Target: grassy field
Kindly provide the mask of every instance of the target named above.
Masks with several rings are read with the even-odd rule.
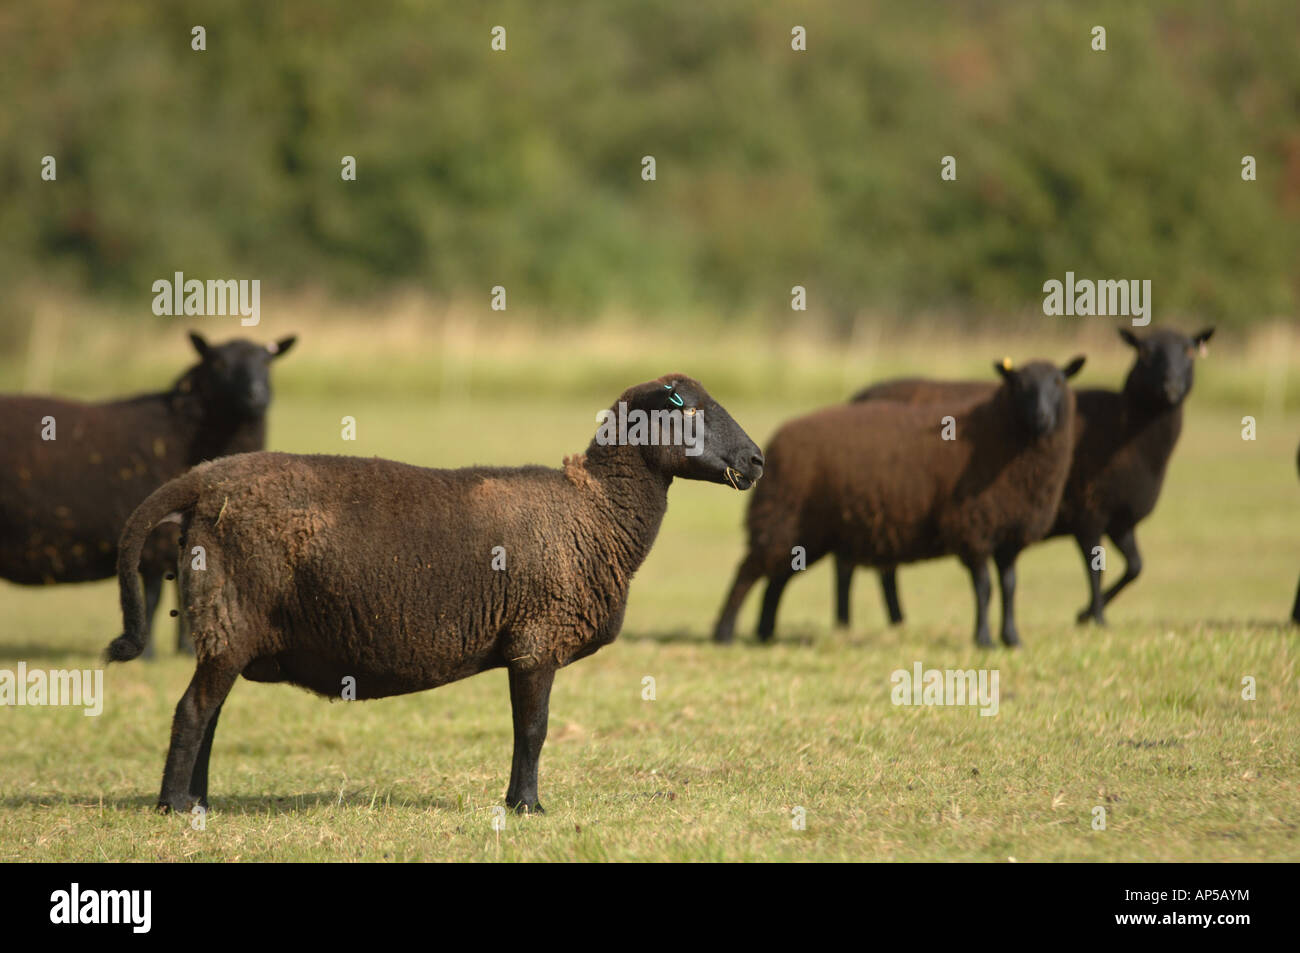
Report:
[[[723,487],[678,482],[658,544],[634,583],[621,639],[557,677],[540,784],[545,817],[508,818],[502,832],[491,827],[509,775],[510,719],[505,673],[493,672],[425,694],[368,703],[328,703],[295,689],[240,682],[224,709],[212,760],[212,810],[204,831],[153,812],[172,712],[193,667],[175,655],[108,669],[104,714],[86,718],[78,709],[6,708],[0,714],[0,860],[869,859],[1091,860],[1300,859],[1300,715],[1297,711],[1297,631],[1284,625],[1300,566],[1294,447],[1300,424],[1286,375],[1270,371],[1265,348],[1239,346],[1203,368],[1159,509],[1139,532],[1147,571],[1111,608],[1109,630],[1074,626],[1086,585],[1072,542],[1052,541],[1022,558],[1019,610],[1024,651],[978,654],[970,644],[971,599],[965,573],[950,559],[899,573],[907,625],[887,630],[873,577],[859,573],[851,632],[831,629],[831,567],[818,563],[787,589],[775,647],[752,643],[758,593],[744,608],[741,643],[719,650],[706,637],[741,551],[744,496]],[[534,355],[481,339],[476,351],[487,366],[551,375],[541,397],[523,397],[518,379],[498,392],[448,363],[435,385],[410,379],[419,399],[399,399],[360,339],[356,367],[330,367],[312,352],[320,333],[284,364],[269,442],[282,450],[382,455],[430,465],[558,461],[590,440],[596,411],[616,395],[562,394],[565,375],[632,373],[638,360],[696,372],[760,444],[784,420],[881,373],[942,365],[975,373],[994,344],[931,351],[895,349],[852,381],[852,357],[824,354],[825,380],[814,375],[815,355],[789,348],[786,379],[763,381],[768,353],[737,357],[725,375],[725,335],[690,361],[649,351],[612,369],[547,365],[556,345],[539,338]],[[0,583],[0,667],[89,668],[120,625],[112,582],[37,592]],[[1000,711],[984,718],[974,708],[894,707],[889,673],[919,661],[927,668],[995,667],[1000,672]],[[1098,347],[1083,384],[1114,383],[1127,359],[1119,346]],[[95,372],[59,360],[52,387],[94,395]],[[1242,414],[1259,414],[1259,440],[1241,440]],[[357,417],[357,443],[339,440],[341,416]],[[140,381],[167,379],[171,373],[141,364]],[[643,677],[656,679],[656,700],[642,700]],[[1256,679],[1257,698],[1242,699],[1242,677]],[[407,378],[419,355],[409,355],[392,373]],[[1091,829],[1096,806],[1106,807],[1106,830]],[[464,339],[445,334],[444,347],[464,354]],[[793,809],[804,809],[807,830],[792,829]],[[13,366],[1,390],[25,386]]]

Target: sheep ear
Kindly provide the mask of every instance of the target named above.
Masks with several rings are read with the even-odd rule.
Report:
[[[266,346],[266,349],[272,357],[281,357],[291,348],[296,341],[296,335],[292,335],[281,339]]]
[[[1124,342],[1135,349],[1140,347],[1140,341],[1131,331],[1126,328],[1118,328],[1119,335]]]
[[[199,334],[195,332],[190,332],[189,338],[195,350],[201,357],[206,359],[210,349],[208,342]]]
[[[1066,379],[1074,377],[1083,367],[1087,357],[1083,355],[1078,355],[1069,362],[1063,369],[1063,374]]]
[[[1207,342],[1214,334],[1215,328],[1212,326],[1197,333],[1192,340],[1197,349],[1198,356],[1203,357],[1207,356],[1208,352]]]

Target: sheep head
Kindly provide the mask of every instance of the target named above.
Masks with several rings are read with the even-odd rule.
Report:
[[[1149,402],[1159,406],[1177,407],[1186,397],[1192,389],[1195,359],[1207,353],[1206,344],[1215,331],[1212,326],[1190,337],[1171,329],[1155,329],[1141,339],[1124,327],[1119,332],[1122,339],[1138,353],[1125,388],[1131,393],[1137,393]]]
[[[255,418],[264,414],[271,400],[269,365],[288,351],[297,339],[293,335],[264,346],[245,339],[234,339],[218,345],[210,344],[199,333],[190,333],[190,341],[202,360],[183,377],[181,388],[194,391],[205,404],[240,417]]]
[[[1085,361],[1084,356],[1077,356],[1061,369],[1047,361],[1033,361],[1017,369],[1009,358],[993,363],[995,370],[1002,377],[1016,415],[1023,427],[1036,439],[1053,433],[1066,417],[1071,398],[1066,381],[1078,373]]]
[[[597,415],[601,423],[592,447],[618,444],[636,447],[649,470],[668,476],[725,484],[739,490],[750,489],[763,473],[762,451],[718,402],[696,380],[676,373],[627,389],[612,408]]]

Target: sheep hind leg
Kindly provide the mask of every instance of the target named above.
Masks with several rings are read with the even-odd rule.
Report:
[[[1088,575],[1089,591],[1089,604],[1079,611],[1075,621],[1080,624],[1091,621],[1099,625],[1105,625],[1104,610],[1105,601],[1102,596],[1102,570],[1094,566],[1095,557],[1094,552],[1100,544],[1100,533],[1087,532],[1076,534],[1075,538],[1084,562],[1085,571]]]
[[[153,636],[153,622],[161,598],[162,582],[162,574],[157,572],[141,572],[145,602],[144,612],[145,628],[145,645],[141,656],[146,659],[153,659],[155,655],[155,644]]]
[[[188,812],[200,799],[191,789],[201,751],[204,755],[202,778],[206,782],[206,761],[211,747],[210,722],[215,732],[215,717],[237,678],[238,672],[210,660],[199,664],[189,686],[177,706],[174,717],[169,748],[158,805],[161,811]]]
[[[713,630],[713,642],[721,644],[733,642],[735,621],[743,601],[753,586],[763,575],[755,556],[751,553],[742,562]]]
[[[1123,575],[1102,597],[1102,607],[1108,605],[1118,594],[1138,577],[1142,569],[1142,558],[1135,539],[1135,527],[1130,525],[1114,532],[1107,532],[1110,537],[1124,555],[1126,563]]]
[[[887,610],[890,624],[896,626],[903,622],[904,618],[897,590],[896,573],[896,567],[889,567],[880,570],[879,574],[881,587]]]
[[[1300,583],[1298,583],[1295,601],[1293,606],[1292,615],[1292,621],[1300,626]]]
[[[218,705],[208,721],[203,737],[198,750],[189,788],[190,793],[197,798],[197,803],[204,808],[208,808],[208,770],[210,754],[216,727],[222,706]]]
[[[1014,648],[1021,644],[1016,625],[1014,606],[1015,601],[1016,579],[1015,561],[1019,551],[1004,551],[996,552],[994,557],[999,573],[999,584],[1002,608],[1000,637],[1005,646]]]
[[[538,767],[541,750],[547,734],[549,707],[549,697],[555,673],[554,669],[521,669],[508,669],[514,733],[511,775],[506,797],[506,805],[519,813],[545,813],[538,799]]]
[[[992,648],[992,643],[988,623],[988,607],[991,591],[991,582],[986,557],[963,560],[971,576],[976,603],[975,630],[975,644],[982,648]]]
[[[760,642],[770,642],[774,637],[776,616],[780,600],[784,589],[791,577],[789,573],[770,577],[764,594],[757,634]]]

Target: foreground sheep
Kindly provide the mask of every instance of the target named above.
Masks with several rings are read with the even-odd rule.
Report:
[[[1171,329],[1157,329],[1141,338],[1122,328],[1119,336],[1138,353],[1121,392],[1098,389],[1077,390],[1076,442],[1071,470],[1049,538],[1067,535],[1076,539],[1089,579],[1089,602],[1077,615],[1078,622],[1105,623],[1104,608],[1141,573],[1142,561],[1135,534],[1136,525],[1154,511],[1170,457],[1181,433],[1183,405],[1193,386],[1194,362],[1215,331],[1211,327],[1189,337]],[[856,394],[853,401],[891,400],[920,405],[940,400],[970,399],[993,389],[984,382],[957,382],[908,379],[881,383]],[[1109,536],[1126,559],[1125,571],[1109,590],[1101,591],[1102,571],[1094,566],[1103,535]],[[848,625],[851,563],[837,559],[836,617],[840,624]],[[892,624],[903,620],[893,567],[881,569],[881,583]]]
[[[208,759],[220,707],[240,673],[252,681],[287,682],[336,698],[350,685],[361,700],[424,690],[495,668],[507,668],[514,724],[514,752],[506,803],[520,811],[538,811],[537,764],[547,729],[549,695],[555,670],[608,644],[620,631],[631,577],[648,554],[667,507],[667,490],[675,476],[749,488],[763,472],[759,448],[695,380],[672,374],[627,390],[619,400],[627,412],[673,412],[695,424],[694,437],[669,445],[606,444],[604,426],[583,455],[569,458],[562,467],[427,469],[379,459],[254,453],[206,464],[159,489],[133,513],[123,534],[118,571],[125,630],[109,647],[109,660],[133,659],[143,647],[144,613],[135,574],[144,539],[163,520],[180,521],[186,545],[206,547],[207,571],[182,566],[181,593],[197,649],[197,670],[176,711],[158,806],[182,810],[206,801]]]
[[[294,336],[265,347],[243,339],[212,346],[197,333],[189,336],[201,359],[166,391],[101,403],[86,403],[39,396],[0,396],[0,577],[22,584],[37,585],[105,579],[116,573],[118,541],[129,514],[149,493],[201,461],[262,448],[270,398],[269,363],[293,346]],[[165,574],[176,572],[176,533],[172,530],[155,533],[138,565],[145,584],[144,632],[148,638]]]
[[[975,641],[982,646],[991,645],[987,620],[990,585],[987,561],[994,557],[999,570],[1003,604],[1001,639],[1009,646],[1020,642],[1014,620],[1015,560],[1020,550],[1049,530],[1069,469],[1075,400],[1065,381],[1084,365],[1081,356],[1063,370],[1039,361],[1014,371],[1008,361],[995,365],[1004,383],[983,400],[914,406],[882,401],[831,407],[783,425],[768,446],[768,475],[752,499],[747,518],[749,546],[715,628],[714,641],[727,642],[733,638],[735,617],[746,594],[758,579],[768,578],[758,630],[760,640],[772,639],[781,592],[795,572],[832,552],[851,564],[887,566],[956,554],[970,570],[976,597]],[[954,418],[955,439],[944,439],[944,417]]]

